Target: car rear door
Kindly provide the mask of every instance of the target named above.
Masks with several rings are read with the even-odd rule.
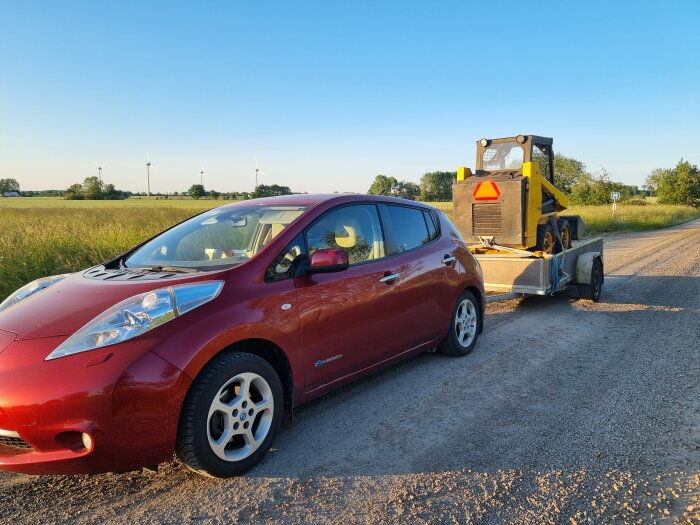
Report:
[[[404,340],[408,348],[413,348],[434,340],[449,326],[451,312],[455,301],[461,291],[459,273],[454,254],[456,245],[446,238],[442,237],[438,228],[439,222],[433,211],[413,206],[389,204],[380,205],[382,219],[387,233],[387,250],[396,269],[401,275],[400,292],[402,304],[401,308],[405,329]]]
[[[299,276],[295,280],[298,296],[306,390],[311,391],[332,383],[383,360],[388,355],[399,353],[404,343],[401,335],[404,330],[401,299],[398,289],[399,279],[395,260],[386,257],[383,232],[376,205],[363,203],[342,206],[328,211],[312,224],[305,232],[308,255],[317,249],[330,248],[345,250],[351,266],[345,271]]]

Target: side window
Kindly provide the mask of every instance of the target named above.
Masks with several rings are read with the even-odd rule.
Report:
[[[393,253],[401,253],[416,248],[431,241],[425,218],[422,210],[415,208],[391,205],[387,205],[386,208],[392,227]]]
[[[306,233],[306,237],[309,255],[319,249],[342,249],[347,253],[350,265],[385,257],[384,241],[376,205],[362,205],[347,206],[330,211],[308,229]]]
[[[552,175],[550,172],[550,163],[551,147],[548,145],[533,144],[532,149],[532,160],[539,164],[540,174],[549,181],[552,182]]]
[[[435,240],[438,236],[438,232],[435,223],[433,214],[428,211],[423,211],[424,216],[428,229],[428,233],[429,241]]]
[[[265,282],[273,282],[292,278],[295,265],[298,261],[300,256],[304,253],[303,235],[299,235],[279,254],[266,270],[265,277]]]

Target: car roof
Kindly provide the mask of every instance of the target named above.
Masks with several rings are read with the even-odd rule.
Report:
[[[409,205],[414,205],[426,208],[434,208],[424,203],[395,197],[375,195],[347,193],[339,193],[337,194],[300,194],[268,197],[238,202],[226,205],[225,207],[239,206],[244,205],[307,206],[312,207],[323,203],[330,202],[340,204],[350,202],[382,202]]]

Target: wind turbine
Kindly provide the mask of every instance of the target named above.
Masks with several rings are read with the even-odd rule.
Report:
[[[102,171],[105,166],[106,168],[107,163],[99,163],[95,162],[96,165],[98,170],[98,174],[100,185],[102,185]]]
[[[203,178],[204,172],[203,163],[201,163],[200,179],[200,183],[203,187]]]
[[[150,156],[147,150],[146,149],[147,159],[146,165],[147,171],[147,195],[149,198],[151,194],[150,189],[150,168],[152,164],[151,163]]]
[[[258,186],[258,176],[260,171],[257,156],[255,159],[256,168],[255,166],[255,190]]]

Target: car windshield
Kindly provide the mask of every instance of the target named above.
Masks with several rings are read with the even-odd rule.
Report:
[[[518,142],[514,142],[494,143],[490,144],[482,153],[482,165],[484,170],[489,171],[505,170],[522,168],[524,160],[524,150]]]
[[[303,206],[284,206],[243,205],[227,208],[215,209],[192,218],[154,238],[138,249],[122,262],[124,267],[131,268],[213,270],[235,266],[252,258],[308,208]]]

